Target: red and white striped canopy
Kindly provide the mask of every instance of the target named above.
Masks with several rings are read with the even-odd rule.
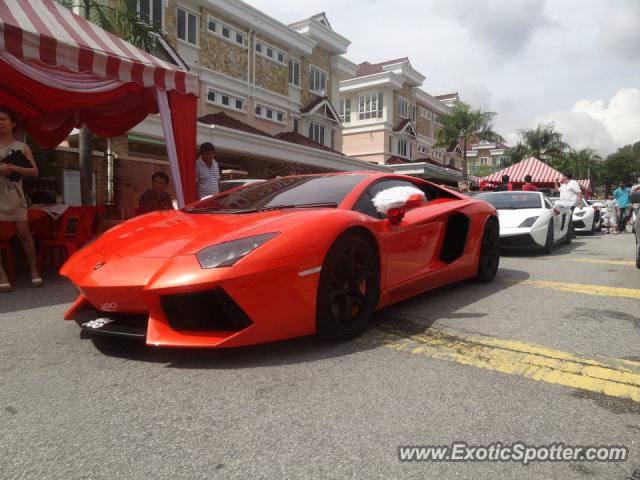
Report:
[[[494,182],[500,182],[503,175],[508,175],[511,182],[524,182],[525,175],[531,175],[533,183],[552,183],[564,177],[561,173],[534,157],[530,157],[504,169],[482,178],[483,181]]]
[[[181,93],[190,93],[198,97],[199,87],[197,76],[185,72],[168,63],[163,61],[109,33],[51,0],[0,0],[0,51],[6,51],[23,60],[40,62],[48,66],[65,68],[74,72],[91,73],[104,78],[113,78],[126,83],[133,82],[145,87],[155,87],[167,91],[175,90]]]
[[[587,191],[591,192],[593,191],[592,188],[591,180],[589,179],[583,179],[581,180],[577,180],[578,184]]]

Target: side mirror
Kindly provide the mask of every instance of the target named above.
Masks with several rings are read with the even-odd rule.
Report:
[[[391,208],[387,213],[387,219],[391,225],[396,225],[400,224],[405,215],[405,209],[403,208]]]
[[[632,203],[640,203],[640,192],[635,192],[631,194],[630,198]]]
[[[399,186],[390,188],[381,191],[376,194],[372,201],[377,211],[381,214],[386,216],[390,224],[395,225],[400,223],[405,214],[405,210],[418,207],[425,203],[425,196],[424,192],[416,187],[410,186]]]

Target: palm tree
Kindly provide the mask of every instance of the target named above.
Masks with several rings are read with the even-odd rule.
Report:
[[[555,130],[555,123],[550,123],[546,124],[540,123],[535,128],[518,130],[521,140],[515,147],[508,149],[507,154],[514,164],[526,157],[532,156],[550,164],[562,158],[569,145],[562,140],[562,134]]]
[[[57,0],[60,4],[68,8],[78,7],[80,15],[105,30],[152,54],[156,53],[157,38],[160,33],[159,27],[150,23],[147,18],[143,18],[137,11],[132,3],[127,0],[110,0],[107,5],[99,0]],[[92,164],[94,136],[92,132],[84,126],[79,131],[79,162],[82,205],[90,205],[94,203],[92,186],[93,180]]]
[[[592,173],[595,173],[598,169],[601,159],[600,155],[593,149],[586,148],[578,150],[574,149],[569,150],[558,162],[558,167],[565,171],[572,171],[576,178],[590,178]]]
[[[493,119],[496,113],[484,111],[480,109],[473,109],[467,104],[463,102],[457,101],[454,105],[450,114],[441,117],[442,128],[438,131],[436,146],[448,148],[462,141],[463,158],[462,159],[462,180],[467,181],[467,148],[475,138],[492,142],[504,142],[503,138],[493,130]]]

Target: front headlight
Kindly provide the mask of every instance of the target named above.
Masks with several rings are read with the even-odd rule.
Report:
[[[585,216],[586,212],[587,211],[582,211],[578,212],[574,212],[574,216],[578,217],[582,217]]]
[[[203,269],[209,268],[226,267],[231,266],[249,253],[279,234],[281,232],[273,232],[244,238],[207,247],[196,254],[198,261]]]
[[[537,216],[533,217],[528,218],[521,223],[518,228],[530,227],[536,222],[539,217]]]

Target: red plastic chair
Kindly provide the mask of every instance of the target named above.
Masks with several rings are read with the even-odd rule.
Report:
[[[42,241],[40,245],[39,264],[43,266],[48,265],[53,265],[56,251],[62,251],[62,262],[89,241],[93,236],[93,227],[94,209],[90,207],[70,207],[64,214],[62,218],[58,229],[53,239],[46,239]]]

